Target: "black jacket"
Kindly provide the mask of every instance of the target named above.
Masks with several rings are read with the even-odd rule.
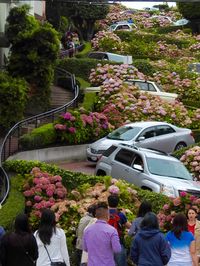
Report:
[[[28,233],[24,233],[20,235],[16,233],[9,233],[11,234],[6,234],[2,239],[0,247],[0,261],[2,265],[3,266],[32,266],[36,265],[36,261],[38,257],[38,249],[37,244],[35,238],[32,234]]]

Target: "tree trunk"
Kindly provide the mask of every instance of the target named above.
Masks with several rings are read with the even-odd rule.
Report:
[[[95,20],[87,20],[86,23],[87,27],[86,36],[86,41],[90,41],[92,39],[94,32],[94,30]]]
[[[192,30],[193,34],[199,34],[200,32],[200,19],[190,19],[191,23]]]

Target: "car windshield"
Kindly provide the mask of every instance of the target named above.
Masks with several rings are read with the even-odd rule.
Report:
[[[109,139],[117,140],[128,141],[136,137],[139,132],[140,132],[142,128],[138,127],[135,127],[128,126],[124,127],[121,127],[117,129],[110,133],[107,137]]]
[[[159,89],[160,91],[164,91],[163,90],[162,86],[158,83],[156,83],[156,85]]]
[[[117,24],[114,24],[110,26],[110,29],[113,30],[116,28]]]
[[[192,177],[188,171],[182,163],[176,161],[166,160],[156,158],[147,158],[147,162],[148,168],[151,174],[169,177],[183,179],[188,180],[192,180]]]

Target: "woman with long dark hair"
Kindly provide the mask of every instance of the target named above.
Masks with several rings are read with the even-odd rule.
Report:
[[[138,266],[163,266],[167,264],[169,260],[171,255],[171,251],[169,245],[165,239],[164,235],[160,232],[158,222],[157,216],[153,213],[152,212],[148,212],[144,217],[140,225],[141,229],[136,235],[132,243],[130,255],[133,262]]]
[[[55,215],[54,212],[49,209],[44,209],[46,210],[43,210],[40,222],[39,228],[34,234],[36,238],[38,246],[39,252],[39,256],[37,262],[37,266],[50,266],[52,261],[53,262],[63,262],[63,266],[64,265],[70,266],[68,251],[66,243],[66,239],[64,231],[60,228],[56,227]]]
[[[0,261],[2,264],[2,266],[32,266],[36,265],[36,261],[38,257],[38,249],[37,244],[35,238],[32,234],[29,226],[28,219],[27,215],[23,214],[20,214],[16,217],[14,225],[14,232],[9,233],[4,235],[1,241],[0,252]]]
[[[151,203],[145,200],[141,203],[137,214],[137,218],[132,222],[131,227],[128,233],[130,236],[134,236],[139,230],[140,229],[140,225],[146,213],[151,212],[152,210],[152,208]]]
[[[197,260],[195,241],[194,237],[191,232],[188,232],[188,230],[187,219],[185,215],[180,213],[175,216],[173,220],[173,227],[171,231],[167,233],[166,238],[166,239],[169,243],[171,247],[171,249],[172,255],[168,264],[168,266],[198,266],[198,258]]]

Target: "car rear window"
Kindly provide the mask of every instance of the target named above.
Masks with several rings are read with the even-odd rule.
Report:
[[[103,156],[107,157],[111,155],[117,148],[118,147],[113,145],[111,146],[106,150],[103,152]]]

